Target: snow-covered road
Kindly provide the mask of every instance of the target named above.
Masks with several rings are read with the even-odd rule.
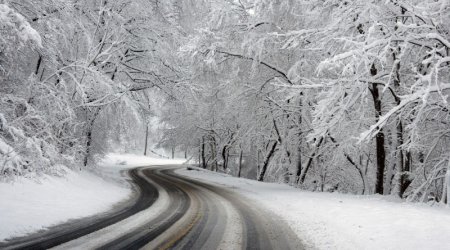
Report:
[[[140,248],[151,249],[163,248],[188,249],[303,249],[303,245],[292,230],[274,214],[269,212],[228,189],[197,181],[174,173],[175,169],[186,168],[175,164],[174,166],[154,166],[131,169],[129,174],[140,188],[139,197],[133,205],[117,213],[96,219],[89,218],[56,227],[48,231],[9,242],[0,246],[7,249],[28,248],[85,249],[136,249]]]
[[[169,201],[166,205],[164,211],[154,218],[141,221],[133,228],[128,229],[120,228],[127,233],[104,245],[94,247],[102,249],[135,249],[139,248],[152,249],[246,249],[250,248],[259,249],[302,249],[303,245],[291,230],[273,214],[228,190],[217,186],[193,180],[173,173],[174,169],[185,168],[181,166],[146,168],[142,170],[146,177],[168,194]],[[61,247],[67,249],[68,244]],[[77,249],[81,246],[72,245]]]

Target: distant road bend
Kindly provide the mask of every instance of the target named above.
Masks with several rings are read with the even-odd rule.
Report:
[[[50,248],[61,249],[304,249],[302,243],[290,229],[274,215],[266,211],[254,203],[227,189],[188,178],[173,172],[182,166],[150,166],[130,170],[129,174],[139,193],[137,197],[105,214],[70,222],[30,236],[14,239],[5,243],[0,243],[0,249],[46,249]]]

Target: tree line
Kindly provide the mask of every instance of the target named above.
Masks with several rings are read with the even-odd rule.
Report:
[[[194,27],[178,51],[190,73],[190,83],[181,87],[177,100],[168,100],[162,114],[168,126],[164,135],[165,144],[174,144],[181,148],[191,148],[201,167],[222,171],[263,181],[280,181],[308,189],[366,194],[394,195],[411,200],[447,202],[450,176],[450,114],[449,110],[450,76],[450,7],[448,1],[435,0],[425,1],[412,0],[366,1],[359,0],[297,1],[235,0],[211,1],[192,1],[189,13],[200,13],[188,20]]]
[[[174,12],[171,4],[162,5],[158,1],[54,0],[2,1],[0,5],[0,175],[4,180],[19,175],[54,173],[60,164],[72,167],[91,165],[96,156],[116,146],[133,147],[133,141],[142,130],[151,115],[152,92],[159,91],[163,92],[178,79],[179,70],[171,53],[177,46],[175,37],[179,32],[170,14]]]
[[[201,167],[263,181],[285,182],[304,189],[353,193],[393,195],[413,201],[434,201],[447,203],[450,195],[450,113],[449,108],[450,78],[450,8],[447,0],[399,0],[377,1],[349,0],[300,1],[284,0],[191,0],[143,1],[32,0],[28,1],[0,0],[0,165],[2,178],[29,173],[52,172],[58,164],[77,166],[89,165],[98,155],[115,147],[140,148],[144,146],[152,117],[158,117],[161,137],[158,146],[192,157]]]

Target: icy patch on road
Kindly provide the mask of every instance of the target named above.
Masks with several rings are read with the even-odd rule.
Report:
[[[65,168],[65,177],[49,176],[40,177],[38,181],[25,178],[18,178],[14,183],[0,183],[0,242],[10,237],[16,237],[26,235],[56,224],[62,223],[70,219],[80,218],[97,214],[109,210],[115,204],[128,198],[132,192],[127,186],[116,183],[118,182],[108,181],[92,173],[85,171],[75,171]]]
[[[328,249],[450,249],[446,241],[450,233],[450,212],[448,208],[431,207],[427,205],[387,200],[381,196],[358,196],[333,193],[318,193],[303,191],[283,184],[263,183],[246,179],[237,178],[195,168],[200,171],[182,169],[177,171],[178,174],[228,187],[234,191],[259,203],[282,218],[305,243],[309,248]]]

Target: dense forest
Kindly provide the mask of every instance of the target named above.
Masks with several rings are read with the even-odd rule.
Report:
[[[19,175],[34,175],[42,173],[58,173],[58,165],[76,167],[92,165],[102,153],[120,147],[126,150],[144,149],[146,131],[157,121],[157,146],[187,157],[204,168],[262,181],[283,182],[309,190],[369,194],[395,195],[413,201],[435,200],[446,204],[450,197],[450,2],[446,0],[389,0],[385,1],[345,0],[118,0],[114,1],[102,0],[0,0],[0,160],[1,178],[7,180]]]

